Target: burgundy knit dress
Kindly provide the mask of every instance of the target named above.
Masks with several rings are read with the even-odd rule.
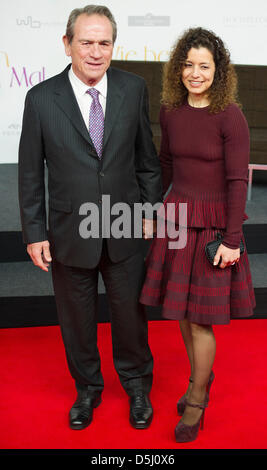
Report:
[[[162,106],[160,113],[160,121],[162,133],[160,156],[164,194],[172,182],[172,187],[159,212],[164,229],[158,231],[151,244],[146,261],[147,272],[140,299],[141,303],[153,306],[162,305],[162,315],[166,318],[180,320],[187,318],[190,322],[202,324],[229,324],[230,318],[247,317],[252,315],[255,302],[247,252],[241,255],[239,263],[222,269],[211,265],[205,256],[205,244],[215,239],[219,231],[223,236],[223,245],[236,250],[243,238],[242,225],[247,216],[244,212],[246,202],[249,155],[249,131],[245,117],[237,105],[231,104],[223,111],[216,114],[209,114],[209,108],[194,108],[186,103],[176,109],[168,110]],[[178,235],[175,240],[173,231],[166,229],[168,218],[171,219]],[[186,219],[180,212],[186,208]],[[184,219],[186,229],[182,229]],[[168,212],[167,207],[173,209]]]

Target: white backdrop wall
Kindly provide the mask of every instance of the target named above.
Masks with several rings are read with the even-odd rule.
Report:
[[[114,47],[113,60],[168,61],[169,51],[179,35],[188,27],[201,26],[212,30],[221,36],[231,53],[232,61],[237,64],[267,65],[267,0],[224,0],[220,2],[213,0],[108,0],[95,2],[109,7],[114,15],[118,25],[118,37]],[[85,6],[90,1],[68,0],[0,0],[0,101],[1,105],[0,126],[0,163],[16,163],[24,102],[27,90],[36,84],[60,72],[69,63],[69,59],[65,56],[62,41],[69,13],[73,8]]]

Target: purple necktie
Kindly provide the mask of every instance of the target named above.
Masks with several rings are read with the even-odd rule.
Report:
[[[99,158],[101,158],[102,152],[103,141],[104,123],[104,115],[102,107],[99,101],[99,91],[91,87],[87,92],[92,97],[92,101],[90,109],[89,124],[89,130],[90,136],[97,152]]]

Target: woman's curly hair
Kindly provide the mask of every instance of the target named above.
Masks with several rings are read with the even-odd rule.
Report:
[[[233,102],[239,104],[237,98],[237,76],[233,66],[230,62],[230,56],[229,52],[225,47],[223,41],[211,31],[198,27],[188,29],[176,43],[172,49],[169,61],[164,65],[163,72],[163,78],[162,103],[168,108],[175,108],[181,105],[186,99],[188,92],[182,81],[181,77],[183,68],[188,56],[188,53],[191,48],[196,48],[205,47],[212,53],[215,64],[215,73],[213,82],[208,92],[210,102],[209,109],[210,113],[216,113],[225,109],[227,105]]]

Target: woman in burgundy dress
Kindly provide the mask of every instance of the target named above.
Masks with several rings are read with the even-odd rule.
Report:
[[[186,394],[177,402],[178,414],[182,416],[175,430],[176,442],[187,442],[196,439],[200,426],[203,426],[204,412],[209,400],[209,390],[214,378],[213,368],[216,346],[212,325],[228,324],[231,318],[247,317],[252,315],[255,301],[247,253],[240,254],[240,241],[244,241],[241,224],[248,218],[244,213],[246,201],[249,154],[249,132],[247,122],[236,100],[237,86],[236,74],[230,60],[229,54],[220,38],[213,33],[202,28],[191,28],[178,40],[164,69],[162,103],[160,118],[162,137],[160,152],[164,195],[172,183],[171,189],[164,202],[164,213],[168,215],[167,206],[174,208],[174,221],[176,229],[179,225],[181,239],[181,208],[187,207],[184,232],[185,242],[181,240],[180,246],[174,243],[172,234],[168,229],[164,236],[158,232],[151,245],[147,260],[147,273],[140,300],[147,305],[162,305],[162,314],[165,318],[178,320],[191,367],[191,374]],[[223,237],[214,259],[214,265],[210,264],[205,254],[205,244],[217,238],[218,232]]]

